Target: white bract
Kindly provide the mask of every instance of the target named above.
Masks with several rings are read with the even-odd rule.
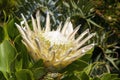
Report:
[[[56,30],[51,30],[50,22],[50,18],[49,13],[47,14],[46,21],[45,29],[42,29],[40,22],[40,19],[39,10],[36,15],[36,19],[32,18],[34,17],[32,16],[31,15],[32,23],[33,30],[31,30],[24,16],[22,14],[23,20],[19,26],[17,23],[15,23],[23,39],[22,40],[22,41],[28,49],[29,53],[34,60],[37,61],[40,59],[42,59],[44,63],[45,67],[46,67],[50,70],[53,71],[61,69],[72,63],[72,62],[76,60],[82,56],[94,46],[94,44],[90,44],[85,46],[84,45],[87,41],[95,35],[95,33],[90,34],[89,31],[89,29],[86,30],[80,35],[76,38],[75,37],[76,34],[79,29],[80,26],[79,26],[74,29],[72,23],[70,22],[70,18],[67,19],[63,27],[62,28],[62,23],[60,23]]]

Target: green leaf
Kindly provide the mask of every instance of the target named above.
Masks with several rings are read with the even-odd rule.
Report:
[[[100,80],[100,78],[96,77],[92,80]]]
[[[46,72],[44,68],[42,67],[38,67],[40,68],[36,68],[32,70],[34,76],[36,80],[40,79],[40,78],[46,74]]]
[[[90,12],[90,8],[91,10],[94,6],[93,2],[91,1],[87,1],[82,9],[85,15],[86,14],[91,15],[89,14]]]
[[[94,49],[93,47],[92,49],[88,50],[90,51],[87,51],[85,55],[80,58],[80,60],[82,60],[88,62],[90,61],[92,54],[92,53]]]
[[[63,3],[65,6],[69,8],[70,6],[67,2],[63,1]]]
[[[46,74],[46,73],[43,62],[44,61],[40,60],[34,63],[34,65],[29,69],[31,69],[36,80],[40,79],[42,76]]]
[[[31,71],[27,69],[22,69],[24,70],[21,70],[15,73],[17,80],[35,80]]]
[[[112,79],[115,80],[120,80],[120,78],[114,78],[116,79]]]
[[[0,80],[6,80],[2,72],[0,70]]]
[[[117,58],[107,57],[106,55],[106,58],[109,62],[110,60],[111,65],[112,64],[118,71],[119,69],[115,63],[114,61],[118,59]]]
[[[8,74],[6,73],[11,73],[11,69],[12,69],[14,68],[10,66],[13,64],[10,64],[14,61],[16,53],[15,49],[10,43],[8,40],[4,40],[0,45],[0,71],[4,73],[4,76]]]
[[[104,73],[101,78],[101,80],[113,80],[117,78],[118,76],[118,74],[114,74]]]
[[[7,25],[7,31],[10,38],[13,39],[18,35],[18,31],[15,25],[15,22],[13,18],[12,21],[11,19]]]
[[[16,70],[18,70],[24,68],[28,68],[30,65],[31,64],[27,50],[23,43],[22,44],[21,40],[22,39],[19,34],[15,39],[14,42],[16,49],[18,53],[17,59],[16,60],[16,64],[15,62],[16,66]]]
[[[89,80],[89,76],[84,72],[79,72],[75,71],[74,73],[76,77],[80,80]]]
[[[89,65],[82,71],[86,72],[87,75],[90,73],[92,68],[94,64],[91,64]]]
[[[79,8],[78,7],[74,1],[72,0],[70,0],[70,2],[73,8],[75,9]]]
[[[79,59],[80,60],[75,61],[71,64],[67,66],[67,67],[62,70],[63,71],[69,71],[67,72],[72,73],[74,71],[82,71],[87,65],[88,67],[88,63],[84,61]]]
[[[81,80],[78,78],[76,78],[78,77],[73,74],[69,74],[67,75],[66,73],[66,77],[65,75],[63,79],[62,77],[62,80]]]
[[[43,67],[44,66],[43,62],[44,61],[40,59],[39,61],[35,62],[33,66],[32,67],[32,68],[36,68]]]
[[[0,44],[4,39],[4,30],[1,26],[0,29]]]
[[[19,59],[16,58],[15,63],[15,70],[18,71],[22,69],[23,63],[21,58]],[[19,56],[20,55],[16,56],[19,57]]]
[[[102,27],[90,19],[87,19],[88,22],[99,28],[103,29],[103,27]]]
[[[15,54],[16,52],[14,48],[10,43],[9,41],[5,40],[6,41],[2,41],[4,42],[0,44],[0,71],[4,71],[10,73],[10,66],[11,62],[15,59]]]

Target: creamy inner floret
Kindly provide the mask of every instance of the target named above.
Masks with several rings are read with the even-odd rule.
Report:
[[[65,36],[58,31],[51,31],[49,32],[45,32],[43,35],[46,40],[50,41],[51,44],[55,44],[58,45],[63,44],[61,45],[66,44],[69,42]]]

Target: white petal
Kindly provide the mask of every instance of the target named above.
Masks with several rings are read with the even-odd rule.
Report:
[[[79,53],[80,53],[84,54],[85,53],[94,47],[95,44],[93,43],[91,44],[90,44],[79,49],[78,52]]]
[[[37,24],[38,32],[42,31],[41,30],[40,17],[40,13],[41,12],[37,11],[36,16]]]
[[[88,32],[89,34],[89,29],[87,29],[80,35],[79,36],[76,40],[75,43],[78,43]]]
[[[24,31],[23,31],[21,26],[16,23],[14,24],[18,27],[17,28],[22,36],[23,37],[27,36],[26,35]]]
[[[64,35],[66,34],[66,32],[70,19],[71,18],[67,18],[67,19],[64,25],[61,33]]]
[[[57,28],[57,32],[58,30],[60,33],[62,26],[62,21]]]
[[[70,21],[67,27],[64,35],[66,36],[64,37],[68,37],[73,31],[73,26],[71,22]]]
[[[60,59],[61,59],[61,61],[68,57],[68,55],[72,52],[72,48],[69,49],[65,52],[66,53],[62,55]]]
[[[85,55],[85,53],[94,47],[94,44],[90,44],[86,46],[82,48],[81,48],[77,51],[76,52],[74,55],[66,59],[66,60],[73,61],[79,58],[84,55]]]
[[[80,28],[80,24],[79,26],[74,29],[74,30],[68,37],[69,40],[74,40],[75,39],[75,35],[79,29]]]
[[[50,23],[50,17],[49,12],[47,12],[46,25],[45,32],[47,32],[51,30]]]
[[[37,30],[36,20],[34,19],[32,15],[31,14],[32,23],[34,32],[38,31]]]
[[[84,43],[85,45],[85,41],[86,42],[91,38],[96,35],[94,34],[96,33],[91,33],[93,34],[88,35],[86,38],[81,41],[80,40],[80,44],[79,42],[77,46],[75,49],[76,49],[80,48]]]
[[[30,29],[26,19],[22,13],[21,15],[25,23],[25,28],[26,26],[27,31],[30,31]]]

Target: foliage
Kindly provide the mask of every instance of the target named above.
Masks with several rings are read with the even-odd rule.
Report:
[[[12,0],[1,0],[0,3],[0,56],[0,80],[44,80],[42,79],[49,80],[101,80],[119,80],[120,74],[120,53],[120,20],[120,2],[116,0],[63,0]],[[86,28],[90,28],[91,33],[92,32],[96,32],[96,37],[89,41],[89,43],[93,42],[96,43],[95,48],[89,51],[85,55],[62,70],[56,73],[48,72],[44,66],[44,65],[42,60],[38,61],[39,62],[34,62],[28,54],[28,52],[26,48],[21,41],[21,37],[15,25],[13,24],[16,22],[20,22],[21,18],[20,14],[23,13],[28,20],[30,19],[30,14],[35,15],[35,14],[37,10],[40,10],[41,16],[41,22],[43,23],[45,22],[46,12],[50,12],[52,27],[52,28],[56,28],[56,27],[60,22],[61,21],[65,21],[67,17],[70,17],[72,22],[75,26],[81,24],[81,27],[78,33],[79,34],[85,30]]]

